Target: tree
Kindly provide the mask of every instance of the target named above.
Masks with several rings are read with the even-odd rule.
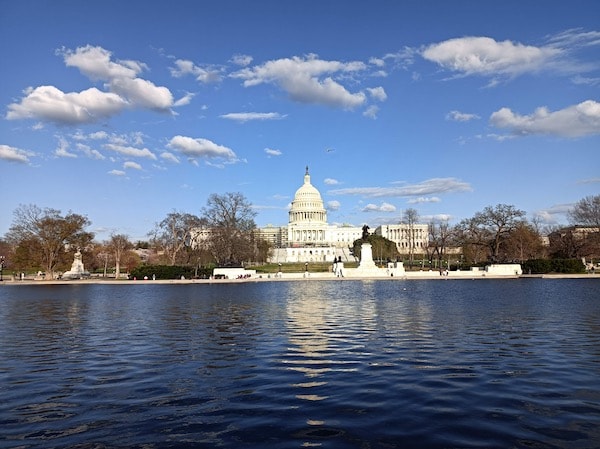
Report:
[[[205,243],[219,265],[238,265],[245,260],[252,259],[255,253],[255,243],[254,230],[256,226],[254,219],[256,213],[246,198],[240,193],[233,193],[229,192],[222,195],[212,193],[208,198],[206,207],[202,208],[202,216],[211,232]]]
[[[7,239],[13,242],[15,246],[20,246],[24,249],[29,248],[28,254],[38,253],[40,265],[44,268],[47,279],[52,279],[61,255],[65,252],[65,247],[72,247],[78,249],[85,249],[93,239],[93,233],[86,232],[84,228],[91,224],[87,217],[71,212],[62,217],[60,210],[48,208],[43,209],[33,205],[20,205],[14,212],[14,221],[7,234]]]
[[[492,262],[496,262],[506,258],[506,255],[501,256],[500,251],[502,241],[510,236],[510,235],[523,220],[526,212],[516,209],[513,205],[499,204],[494,207],[488,206],[482,211],[475,214],[472,218],[464,220],[459,224],[458,228],[463,239],[463,243],[478,246],[486,246],[489,251],[489,256]]]
[[[454,234],[452,228],[451,228],[447,219],[443,220],[432,220],[429,225],[429,246],[428,251],[430,254],[429,262],[433,262],[434,257],[437,259],[439,268],[442,266],[442,261],[444,258],[449,245]]]
[[[171,266],[175,265],[178,256],[186,246],[190,246],[191,244],[193,230],[201,226],[202,221],[195,215],[173,211],[166,216],[161,222],[156,224],[154,229],[149,235],[158,251],[162,251]]]
[[[544,247],[541,236],[534,226],[524,221],[517,223],[517,224],[510,236],[502,241],[502,248],[501,252],[506,255],[507,260],[518,261],[522,263],[527,260],[544,258]]]
[[[363,243],[370,243],[372,246],[372,253],[374,258],[380,262],[384,260],[397,260],[399,254],[395,242],[376,234],[371,234],[364,238],[358,239],[353,242],[352,254],[356,257],[360,259],[361,253],[361,248]]]
[[[107,248],[112,252],[115,262],[115,279],[118,279],[120,274],[120,265],[125,252],[130,249],[133,248],[133,244],[129,240],[128,236],[123,234],[111,234],[109,242],[107,244]]]
[[[409,237],[408,235],[409,253],[409,257],[410,265],[412,265],[414,261],[414,255],[416,243],[415,229],[415,225],[419,219],[419,215],[416,209],[410,208],[405,211],[404,218],[404,223],[408,225],[408,229]]]
[[[588,196],[577,202],[573,208],[569,211],[568,216],[572,224],[575,225],[586,226],[600,228],[600,195],[596,195],[594,196]]]

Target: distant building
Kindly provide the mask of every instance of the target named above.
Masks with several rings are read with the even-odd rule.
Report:
[[[327,213],[320,192],[311,183],[307,166],[303,183],[296,192],[288,214],[288,225],[280,227],[270,225],[256,230],[259,237],[270,242],[274,249],[270,262],[278,263],[293,262],[332,262],[334,258],[341,257],[343,261],[355,260],[350,253],[353,242],[362,237],[362,226],[342,225],[344,226],[329,225],[327,221]],[[376,234],[395,242],[401,254],[407,254],[412,244],[415,254],[424,254],[428,243],[428,224],[391,224],[377,227],[372,233]]]

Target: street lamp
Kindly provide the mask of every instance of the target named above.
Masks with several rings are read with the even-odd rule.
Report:
[[[3,280],[3,270],[5,261],[5,257],[4,256],[0,256],[0,282],[4,281]]]

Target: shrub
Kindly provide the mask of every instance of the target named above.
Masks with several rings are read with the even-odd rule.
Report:
[[[585,273],[585,266],[580,259],[534,259],[524,262],[522,265],[524,273],[539,274],[555,273],[570,274]]]
[[[158,279],[180,279],[182,275],[187,279],[191,279],[195,277],[196,271],[194,267],[188,266],[149,265],[141,265],[131,271],[131,276],[138,279],[143,279],[146,275],[150,280],[154,276]],[[202,277],[206,278],[212,275],[212,269],[198,269],[198,277]]]

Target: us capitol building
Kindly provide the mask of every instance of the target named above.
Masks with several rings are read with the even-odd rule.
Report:
[[[269,261],[273,263],[300,262],[333,262],[334,258],[339,258],[343,261],[353,261],[354,257],[350,253],[354,241],[361,238],[363,233],[363,227],[346,225],[340,226],[327,224],[327,213],[320,193],[311,183],[308,167],[306,167],[303,184],[296,192],[289,211],[288,225],[279,227],[271,226],[264,227],[257,230],[259,237],[270,242],[273,247],[272,254]],[[423,254],[428,244],[428,224],[422,224],[392,224],[379,226],[371,233],[384,237],[395,242],[401,255],[409,253],[409,244],[414,245],[413,254]],[[409,237],[412,230],[413,238]]]

